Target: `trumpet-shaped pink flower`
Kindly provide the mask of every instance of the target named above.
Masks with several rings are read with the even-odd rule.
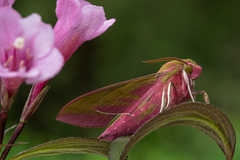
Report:
[[[83,0],[57,0],[57,4],[56,13],[58,20],[53,30],[55,37],[55,45],[61,52],[64,57],[65,63],[71,56],[80,46],[84,42],[95,38],[105,32],[115,21],[115,19],[106,20],[106,19],[103,7],[95,6]],[[30,100],[30,104],[34,100],[37,95],[42,89],[47,82],[48,81],[34,85]]]
[[[4,86],[10,91],[17,89],[24,81],[28,84],[32,84],[48,80],[57,74],[61,69],[63,65],[63,58],[61,54],[58,49],[54,47],[54,34],[50,25],[46,24],[41,21],[41,17],[37,14],[33,14],[23,19],[16,11],[11,8],[6,7],[2,7],[0,10],[0,74],[1,80]]]
[[[2,7],[6,6],[11,7],[15,1],[16,0],[0,0],[0,7]]]
[[[98,36],[105,32],[115,21],[115,19],[106,20],[106,19],[103,7],[95,6],[83,0],[58,0],[57,5],[56,12],[58,20],[54,28],[55,38],[55,44],[60,51],[63,55],[66,62],[81,44]]]

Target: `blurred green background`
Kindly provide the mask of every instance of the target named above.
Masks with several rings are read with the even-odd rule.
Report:
[[[157,72],[163,63],[145,64],[140,61],[167,57],[190,58],[197,62],[203,69],[203,73],[196,82],[195,90],[206,90],[210,98],[211,104],[223,111],[229,118],[235,128],[237,139],[240,139],[240,126],[239,122],[240,104],[239,98],[240,84],[240,0],[225,1],[221,0],[216,1],[166,0],[151,1],[127,0],[116,1],[112,0],[90,0],[92,4],[104,6],[107,19],[116,18],[116,23],[101,36],[89,42],[85,42],[66,64],[60,74],[50,81],[51,88],[37,111],[31,118],[24,129],[17,142],[29,142],[29,144],[21,145],[14,147],[9,154],[10,157],[21,151],[51,140],[69,136],[90,137],[98,137],[105,129],[82,128],[66,124],[55,120],[56,115],[64,105],[76,97],[93,90],[107,85],[138,77]],[[225,159],[224,155],[216,142],[202,132],[194,128],[181,126],[160,129],[150,134],[138,143],[129,154],[129,160],[149,159],[154,160],[162,159],[173,160],[221,160]],[[54,25],[56,21],[55,10],[56,0],[17,0],[13,7],[25,17],[34,12],[40,14],[44,22]],[[30,86],[23,84],[10,113],[7,128],[18,123],[22,108],[27,98]],[[58,160],[71,159],[94,160],[106,160],[107,158],[95,155],[83,155],[70,155],[52,156],[33,159]],[[240,147],[237,142],[234,157],[235,160],[240,159]],[[201,96],[197,96],[198,101],[203,101]],[[7,134],[6,139],[10,138],[11,131]]]

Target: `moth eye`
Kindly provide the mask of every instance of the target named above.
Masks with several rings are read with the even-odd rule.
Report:
[[[193,70],[192,66],[188,65],[186,65],[183,67],[183,71],[184,69],[187,73],[191,74],[193,71]]]

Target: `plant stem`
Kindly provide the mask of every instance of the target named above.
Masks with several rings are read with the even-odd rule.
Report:
[[[7,121],[8,113],[9,112],[4,111],[3,107],[1,107],[1,111],[0,124],[0,144],[1,146],[3,141],[4,135],[4,133]],[[0,152],[1,150],[2,146],[1,148],[0,146]]]
[[[5,160],[12,146],[23,129],[25,125],[25,122],[21,121],[20,122],[14,131],[14,132],[10,140],[9,140],[8,144],[4,150],[1,156],[0,160]]]

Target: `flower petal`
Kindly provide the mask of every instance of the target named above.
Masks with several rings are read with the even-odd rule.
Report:
[[[41,17],[37,14],[31,14],[31,15],[21,20],[21,25],[24,30],[23,37],[27,38],[26,39],[25,41],[33,44],[26,45],[27,47],[31,45],[32,45],[31,52],[35,52],[34,57],[43,57],[51,51],[54,41],[54,34],[53,34],[51,25],[43,23],[41,20]]]
[[[0,47],[6,46],[10,46],[10,45],[14,40],[16,37],[17,36],[21,35],[22,31],[22,30],[20,27],[19,20],[21,19],[21,15],[13,9],[12,8],[4,7],[0,8]],[[10,24],[12,25],[9,25]]]
[[[106,19],[103,7],[101,7],[90,5],[86,5],[88,6],[83,7],[82,12],[82,16],[81,31],[82,29],[81,37],[83,42],[87,40],[91,40],[91,39],[95,38],[107,30],[115,21],[115,19],[111,19],[107,21],[106,20]]]
[[[55,48],[44,57],[40,58],[35,60],[31,69],[27,74],[26,84],[30,84],[45,81],[53,77],[58,73],[59,73],[63,65],[63,62],[64,60],[58,49]],[[39,70],[39,73],[37,77],[34,77],[34,73],[37,73]]]
[[[5,7],[3,6],[11,7],[15,1],[16,0],[0,0],[0,7]]]

